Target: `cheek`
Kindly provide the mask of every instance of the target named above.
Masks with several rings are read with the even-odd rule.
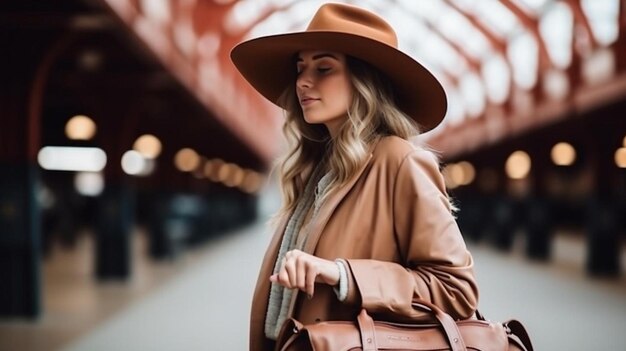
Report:
[[[335,98],[336,106],[341,108],[347,111],[352,99],[352,94],[351,85],[346,80],[341,80],[332,85],[332,94]]]

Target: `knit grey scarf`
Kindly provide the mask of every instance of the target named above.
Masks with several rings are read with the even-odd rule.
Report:
[[[316,216],[320,205],[319,197],[325,190],[328,187],[331,177],[329,172],[321,178],[322,171],[325,167],[316,167],[309,178],[306,185],[303,193],[296,207],[287,224],[274,267],[273,273],[276,274],[280,268],[282,260],[287,252],[294,249],[302,250],[306,243],[308,233],[300,233],[305,224],[304,222],[310,210],[314,210],[309,220],[313,220]],[[288,289],[277,283],[272,283],[271,286],[265,323],[265,333],[266,337],[275,340],[277,337],[282,325],[286,319],[294,289]]]

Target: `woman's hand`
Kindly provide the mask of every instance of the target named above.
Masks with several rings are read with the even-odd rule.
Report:
[[[339,270],[335,262],[323,259],[317,257],[303,252],[299,250],[293,250],[286,253],[278,273],[271,276],[270,281],[280,284],[290,289],[297,288],[306,293],[309,298],[313,297],[314,291],[314,283],[324,283],[333,286],[338,284],[340,275]]]

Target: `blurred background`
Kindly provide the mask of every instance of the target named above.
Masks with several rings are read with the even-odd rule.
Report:
[[[322,0],[4,0],[0,7],[0,350],[243,350],[247,348],[248,310],[258,268],[271,233],[266,223],[280,203],[272,165],[283,149],[280,110],[261,98],[238,74],[228,59],[230,50],[237,42],[256,36],[303,30]],[[441,153],[447,186],[459,206],[458,221],[475,261],[481,292],[480,310],[491,319],[519,318],[526,324],[538,350],[624,349],[626,313],[626,0],[366,0],[345,2],[365,7],[387,19],[396,28],[401,49],[424,64],[445,85],[450,107],[443,124],[420,138]]]

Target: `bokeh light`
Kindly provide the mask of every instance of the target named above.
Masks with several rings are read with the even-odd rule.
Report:
[[[133,149],[141,154],[145,158],[153,159],[157,158],[160,154],[162,149],[162,145],[159,139],[153,135],[149,134],[146,134],[139,137],[135,142],[133,146]]]
[[[519,150],[512,153],[508,158],[505,165],[505,170],[508,177],[512,179],[522,179],[527,177],[531,169],[531,159],[529,155],[523,151]]]
[[[619,148],[615,153],[615,156],[614,156],[617,167],[622,168],[626,168],[626,147],[621,147],[623,148]]]
[[[90,118],[84,115],[76,115],[69,120],[66,124],[65,128],[65,132],[67,137],[72,140],[89,140],[93,138],[96,132],[97,128],[95,122]]]
[[[183,148],[176,153],[174,161],[177,169],[184,172],[190,172],[194,170],[199,166],[200,162],[200,157],[197,152],[192,149],[188,148]]]
[[[576,151],[572,145],[565,142],[561,142],[554,145],[551,151],[551,156],[552,160],[556,165],[563,166],[570,166],[575,162],[576,158]]]
[[[77,172],[74,179],[74,184],[75,188],[79,194],[86,196],[95,197],[99,195],[103,192],[104,188],[104,179],[102,174],[97,172]]]

